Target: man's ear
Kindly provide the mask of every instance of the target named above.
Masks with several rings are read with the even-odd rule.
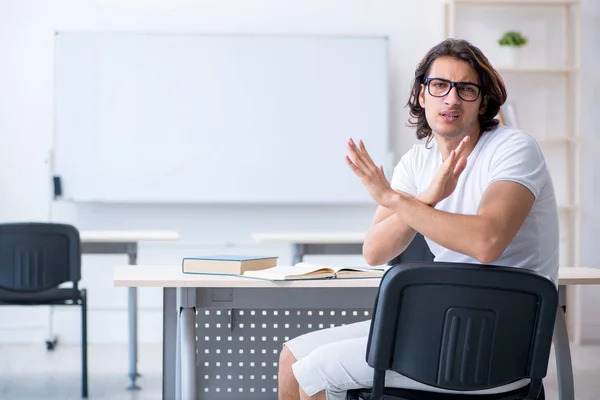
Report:
[[[484,96],[481,103],[479,110],[479,114],[481,115],[486,111],[488,103],[488,97],[486,96]]]
[[[425,107],[425,103],[424,96],[425,87],[422,83],[420,86],[420,90],[418,98],[419,102],[419,105],[423,108]]]

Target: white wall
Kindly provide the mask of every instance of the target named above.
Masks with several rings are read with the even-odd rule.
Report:
[[[406,127],[408,113],[405,107],[415,66],[427,50],[443,38],[443,3],[439,0],[413,2],[389,0],[308,0],[293,2],[270,0],[180,0],[174,1],[110,0],[98,1],[57,0],[50,2],[37,0],[2,0],[0,6],[0,143],[0,221],[37,220],[62,220],[74,222],[79,228],[135,229],[148,228],[180,230],[183,240],[176,244],[149,244],[141,246],[139,263],[175,263],[183,256],[227,250],[250,253],[275,253],[281,256],[281,262],[289,261],[290,250],[286,246],[262,247],[252,243],[249,235],[251,231],[288,230],[364,230],[369,223],[374,207],[269,207],[203,206],[187,205],[176,207],[142,206],[74,206],[62,204],[50,207],[50,184],[47,160],[52,138],[53,31],[62,30],[126,30],[196,32],[383,34],[390,38],[393,148],[401,155],[415,141],[412,130]],[[83,285],[89,289],[90,305],[89,322],[90,342],[126,342],[126,290],[112,287],[112,268],[115,263],[127,262],[123,256],[84,256]],[[46,337],[47,308],[27,309],[1,307],[0,341],[17,342],[41,341]],[[161,333],[160,319],[161,291],[146,289],[140,291],[140,341],[159,342]],[[77,310],[55,309],[54,325],[61,341],[79,342],[79,317]],[[588,49],[596,49],[593,55],[586,53],[585,76],[593,76],[597,85],[600,73],[595,68],[598,58],[598,39],[592,38],[593,30],[585,30]],[[586,22],[598,21],[600,11],[593,0],[584,0]],[[594,323],[591,307],[583,333],[600,337],[600,319]],[[593,241],[584,243],[585,262],[593,262]],[[584,93],[590,113],[595,92],[587,87]],[[585,126],[593,136],[591,117],[587,117]],[[590,166],[595,154],[591,153],[586,160]]]
[[[285,246],[263,248],[251,242],[250,231],[313,229],[362,231],[368,226],[374,207],[276,207],[196,206],[164,207],[154,206],[74,207],[62,204],[49,209],[50,189],[46,159],[50,150],[52,136],[53,32],[60,30],[124,30],[198,32],[381,34],[391,37],[393,146],[403,153],[414,140],[412,133],[404,126],[408,115],[404,108],[414,67],[426,50],[442,38],[441,11],[437,1],[427,1],[414,5],[391,1],[309,1],[295,2],[263,1],[68,1],[14,1],[0,1],[0,54],[4,55],[0,68],[0,181],[1,192],[9,195],[0,196],[0,220],[5,221],[54,219],[75,222],[79,228],[116,229],[140,228],[177,229],[182,235],[182,243],[145,245],[140,249],[139,263],[175,263],[183,256],[227,250],[249,253],[274,253],[281,256],[281,262],[289,261],[290,249]],[[125,341],[127,329],[126,316],[126,290],[112,287],[112,265],[126,260],[118,256],[84,256],[83,285],[89,289],[90,306],[89,321],[90,342]],[[42,341],[46,334],[47,309],[5,308],[0,309],[4,322],[0,324],[0,341]],[[140,341],[160,341],[161,291],[144,289],[140,293]],[[56,308],[53,325],[61,341],[79,341],[79,316],[76,309]],[[413,20],[424,10],[429,10],[433,23],[415,37]]]

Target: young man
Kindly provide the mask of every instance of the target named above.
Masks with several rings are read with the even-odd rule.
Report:
[[[363,143],[349,140],[347,163],[379,205],[365,239],[362,253],[370,265],[384,264],[404,251],[417,231],[424,235],[436,261],[492,264],[532,269],[557,281],[558,269],[559,227],[557,206],[553,185],[542,153],[534,139],[524,132],[499,125],[495,117],[506,98],[505,84],[480,50],[465,41],[449,39],[432,48],[417,67],[414,84],[408,104],[418,139],[426,139],[426,143],[415,146],[403,156],[395,169],[391,184],[370,157]],[[279,400],[310,399],[345,400],[347,390],[372,386],[373,371],[364,360],[370,320],[359,323],[312,332],[286,342],[279,358]],[[419,383],[393,372],[387,372],[386,386],[445,392]],[[477,393],[501,393],[526,385],[526,380]]]

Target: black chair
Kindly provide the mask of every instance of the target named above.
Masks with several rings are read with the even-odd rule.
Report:
[[[0,305],[74,305],[81,306],[82,314],[82,397],[87,398],[88,394],[87,365],[87,313],[86,290],[77,288],[81,277],[81,262],[80,239],[78,230],[70,225],[49,223],[9,223],[0,225]],[[62,285],[71,281],[72,287]]]
[[[413,262],[434,262],[434,256],[431,252],[427,243],[423,235],[417,232],[415,236],[407,248],[403,252],[393,259],[386,264],[390,265],[394,265],[402,263]]]
[[[374,370],[373,388],[349,391],[347,399],[457,400],[461,399],[490,400],[544,399],[542,379],[546,376],[558,301],[558,289],[550,279],[525,269],[484,265],[435,262],[437,263],[409,263],[392,266],[382,278],[373,311],[366,355],[367,362]],[[385,370],[392,370],[421,383],[438,388],[461,391],[466,394],[451,394],[384,387]],[[490,389],[521,380],[529,378],[529,385],[507,393],[479,395],[467,394],[468,391]]]

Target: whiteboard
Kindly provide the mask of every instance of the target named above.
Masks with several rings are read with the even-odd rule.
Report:
[[[347,138],[363,139],[373,159],[380,165],[389,157],[388,40],[383,37],[358,37],[267,35],[223,35],[59,32],[55,36],[55,120],[52,174],[60,178],[63,199],[84,202],[165,203],[359,203],[371,201],[367,191],[345,162]]]

